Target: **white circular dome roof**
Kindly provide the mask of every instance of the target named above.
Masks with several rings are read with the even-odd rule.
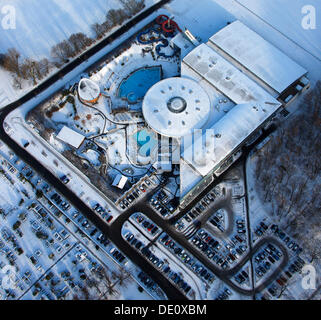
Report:
[[[191,132],[192,129],[201,129],[208,120],[210,113],[210,100],[205,90],[196,82],[192,80],[184,78],[170,78],[161,81],[153,86],[147,93],[143,102],[143,112],[145,120],[151,128],[160,134],[166,136],[179,138],[184,136]]]
[[[80,98],[86,101],[92,101],[98,98],[100,93],[100,89],[98,85],[93,81],[89,79],[85,78],[84,78],[79,82],[78,89],[78,90]]]

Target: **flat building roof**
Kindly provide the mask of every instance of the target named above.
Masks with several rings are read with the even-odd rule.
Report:
[[[212,48],[206,44],[202,44],[196,48],[184,58],[183,63],[213,86],[220,92],[236,104],[241,104],[253,102],[266,102],[279,104],[279,102],[270,94],[266,91],[253,80],[251,79],[232,64],[220,55]],[[184,76],[188,76],[188,68],[184,68],[185,72]]]
[[[258,34],[239,21],[235,21],[211,37],[209,41],[244,67],[280,94],[303,76],[307,74],[307,71],[277,48]]]
[[[64,126],[57,136],[55,137],[58,139],[72,146],[77,149],[79,148],[85,139],[85,136],[82,135],[73,130],[68,127]]]
[[[183,159],[188,163],[204,177],[208,175],[212,170],[220,166],[223,160],[234,152],[240,144],[246,140],[259,127],[275,112],[279,109],[280,105],[272,105],[261,103],[252,103],[248,104],[243,104],[235,106],[229,113],[211,127],[213,134],[206,143],[210,149],[210,153],[201,150],[205,147],[205,140],[204,136],[199,137],[195,140],[193,145],[189,146],[183,153]]]

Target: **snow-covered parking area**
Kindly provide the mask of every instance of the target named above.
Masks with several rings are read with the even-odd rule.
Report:
[[[136,250],[151,264],[155,266],[179,289],[187,295],[189,299],[195,300],[202,300],[203,298],[202,288],[203,286],[202,282],[194,277],[193,273],[178,261],[166,250],[156,242],[150,240],[130,223],[126,222],[122,229],[123,238]]]
[[[147,299],[151,298],[137,283],[129,274],[135,275],[140,271],[131,263],[125,260],[122,265],[108,255],[114,246],[78,212],[76,217],[76,210],[69,205],[62,197],[54,200],[52,195],[57,195],[54,189],[28,167],[9,149],[1,143],[0,148],[1,211],[0,248],[0,293],[1,299],[76,299]]]

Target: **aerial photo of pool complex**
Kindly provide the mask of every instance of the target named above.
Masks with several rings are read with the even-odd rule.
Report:
[[[178,34],[178,25],[172,20],[170,26],[164,24],[169,18],[165,16],[160,16],[147,25],[118,47],[101,59],[95,66],[71,81],[64,92],[58,92],[49,100],[30,111],[27,116],[28,123],[33,126],[42,137],[63,156],[88,177],[95,186],[111,199],[116,200],[125,191],[131,187],[129,183],[121,190],[113,185],[116,176],[121,174],[127,177],[133,183],[152,170],[153,161],[157,161],[156,152],[158,148],[158,135],[152,131],[144,120],[142,112],[142,103],[145,96],[152,87],[164,79],[180,76],[180,50],[170,45],[171,39]],[[84,138],[83,143],[75,148],[72,143],[57,138],[59,134],[66,126]],[[91,97],[89,102],[88,97],[77,89],[81,82],[89,84],[84,89],[90,90],[91,82],[100,88],[99,92]],[[46,127],[42,125],[45,121]]]

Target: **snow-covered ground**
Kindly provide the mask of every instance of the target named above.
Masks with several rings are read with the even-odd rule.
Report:
[[[18,99],[19,97],[19,92],[14,89],[12,85],[11,75],[6,71],[0,67],[0,108],[5,106],[9,104],[9,103]]]
[[[32,58],[36,60],[46,57],[50,59],[50,53],[51,47],[66,39],[72,34],[81,32],[91,37],[94,36],[91,27],[93,23],[101,23],[105,20],[106,14],[110,9],[118,9],[122,7],[119,0],[74,0],[76,1],[68,0],[64,1],[58,0],[47,0],[45,5],[39,6],[38,0],[12,0],[10,3],[5,0],[0,0],[0,11],[4,6],[9,5],[14,6],[16,15],[16,28],[7,30],[0,28],[0,53],[4,53],[10,48],[16,48],[21,54],[21,58]],[[10,73],[0,68],[0,108],[18,99],[27,92],[32,89],[32,84],[23,81],[23,90],[17,90],[13,89],[13,80]],[[150,7],[160,0],[145,0],[146,8]],[[4,16],[0,13],[0,24]],[[116,27],[109,32],[113,32],[119,27]],[[52,72],[57,71],[54,68]]]
[[[320,58],[320,33],[319,29],[308,31],[303,29],[301,25],[302,16],[301,9],[305,3],[300,0],[295,3],[289,0],[280,1],[246,0],[202,0],[195,6],[195,0],[174,0],[163,9],[153,15],[153,19],[158,13],[173,14],[180,27],[186,26],[197,37],[204,41],[210,36],[221,28],[225,26],[227,21],[239,19],[308,70],[309,76],[313,83],[320,78],[321,63]],[[77,77],[90,65],[126,38],[122,37],[87,62],[77,68],[70,74],[21,108],[11,115],[10,125],[14,124],[22,130],[15,132],[15,138],[20,143],[25,138],[26,131],[22,124],[18,124],[17,117],[23,119],[26,113],[45,98],[64,86]],[[49,146],[31,144],[29,148],[31,152],[38,156],[39,160],[46,163],[50,170],[56,173],[67,172],[71,171],[69,167],[62,163],[59,168],[55,165],[53,151]],[[10,85],[10,81],[6,80],[7,74],[1,72],[0,77],[1,81],[0,90],[0,103],[6,104],[10,100],[15,99],[16,95]],[[97,195],[94,190],[87,192],[89,189],[81,174],[76,177],[72,174],[71,188],[79,190],[79,186],[83,185],[84,192],[80,196],[86,201],[96,199]],[[265,216],[264,208],[258,203],[254,203],[255,223]],[[319,21],[320,3],[315,0],[311,0],[311,4],[315,5],[318,14],[317,21]],[[54,31],[48,27],[49,23],[44,28],[55,34],[57,41],[62,33]],[[89,23],[88,13],[82,12],[83,24]],[[88,154],[88,159],[92,161],[98,160],[93,154]],[[99,13],[95,12],[92,16],[100,20]],[[49,152],[49,157],[44,155],[43,150]],[[138,30],[146,21],[134,28]],[[13,202],[17,201],[14,196],[10,197]],[[96,0],[99,5],[103,5],[101,0]],[[71,6],[67,11],[75,11]],[[109,203],[102,200],[103,204],[109,205]],[[76,19],[74,14],[68,13]],[[145,20],[151,21],[152,17]],[[49,46],[47,39],[45,43]],[[30,141],[35,138],[31,136]]]
[[[119,0],[50,0],[42,1],[40,6],[38,0],[0,0],[0,8],[8,4],[14,6],[16,11],[16,29],[12,30],[6,30],[0,29],[1,47],[1,51],[5,51],[10,48],[15,47],[23,56],[36,59],[49,56],[51,47],[67,38],[72,34],[81,32],[89,36],[94,36],[91,28],[91,24],[104,22],[108,10],[123,8]],[[158,1],[157,0],[145,0],[147,8]]]

